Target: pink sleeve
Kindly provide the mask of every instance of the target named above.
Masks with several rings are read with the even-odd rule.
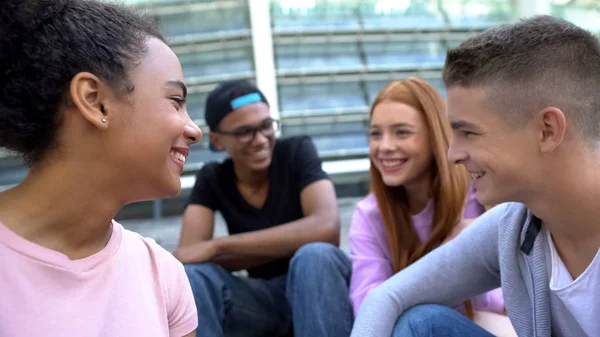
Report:
[[[478,296],[473,300],[475,310],[482,311],[491,312],[501,314],[505,314],[504,312],[505,308],[502,290],[501,288],[498,288]]]
[[[167,289],[166,289],[168,317],[170,337],[183,337],[196,330],[198,324],[198,320],[194,297],[186,274],[183,265],[170,254],[163,261],[163,277],[165,281]]]
[[[476,191],[471,187],[469,187],[463,216],[465,219],[469,219],[476,218],[485,212],[484,206],[479,203],[476,198]]]
[[[377,240],[371,228],[367,219],[359,208],[356,208],[352,217],[349,236],[350,256],[352,263],[352,275],[350,285],[350,298],[356,315],[362,302],[369,292],[385,281],[393,275],[391,262],[385,257],[384,248]],[[374,224],[379,225],[383,226],[383,224]]]

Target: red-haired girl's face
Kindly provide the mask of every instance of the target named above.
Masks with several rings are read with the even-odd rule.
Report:
[[[419,184],[427,181],[433,157],[429,139],[429,131],[426,123],[423,114],[413,107],[406,104],[392,101],[383,101],[375,106],[371,118],[369,136],[370,159],[381,175],[385,186],[403,186]]]

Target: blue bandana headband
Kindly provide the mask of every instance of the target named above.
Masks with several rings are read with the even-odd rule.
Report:
[[[262,99],[259,93],[251,93],[246,95],[239,97],[235,99],[230,102],[232,110],[234,110],[246,105],[249,104],[262,101]]]

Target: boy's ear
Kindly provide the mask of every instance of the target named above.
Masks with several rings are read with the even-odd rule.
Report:
[[[538,113],[539,137],[539,147],[541,152],[548,153],[554,151],[564,140],[567,129],[567,124],[566,117],[560,109],[553,107],[549,107],[542,110]]]

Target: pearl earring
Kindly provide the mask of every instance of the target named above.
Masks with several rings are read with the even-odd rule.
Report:
[[[102,118],[101,121],[102,123],[106,123],[107,120],[104,118]]]

